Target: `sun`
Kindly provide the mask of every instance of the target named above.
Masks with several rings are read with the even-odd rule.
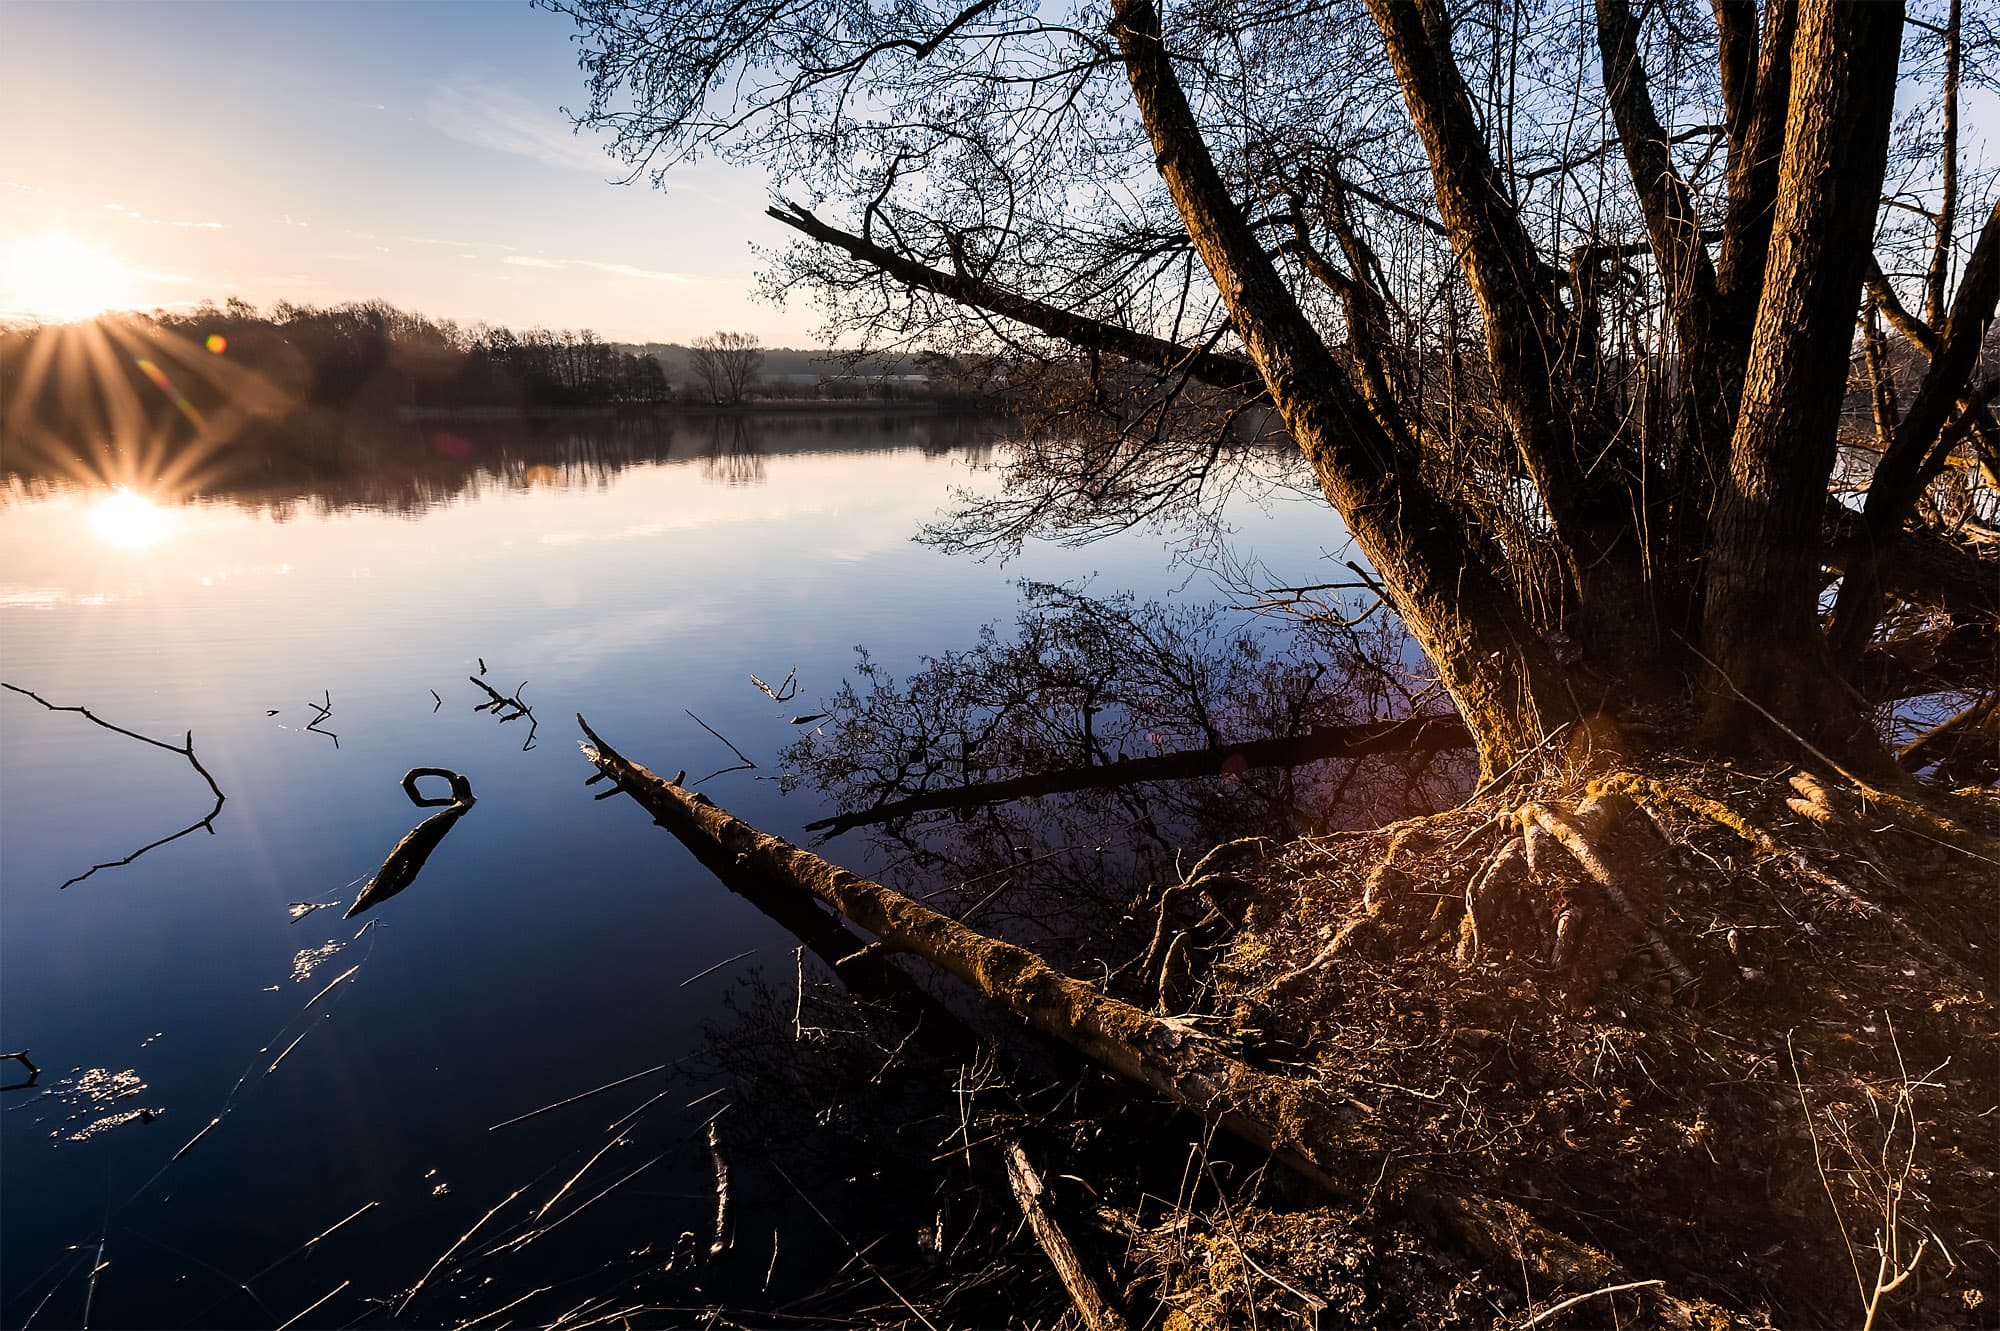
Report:
[[[0,302],[9,312],[65,322],[87,318],[111,309],[128,308],[137,304],[137,273],[113,255],[63,232],[47,232],[14,241],[8,248],[0,276]]]
[[[93,534],[101,541],[123,549],[135,551],[148,549],[171,536],[177,526],[173,512],[149,498],[122,487],[93,504],[86,515]]]

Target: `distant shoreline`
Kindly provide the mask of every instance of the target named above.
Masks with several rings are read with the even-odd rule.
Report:
[[[475,406],[455,407],[400,407],[394,418],[407,423],[441,422],[454,420],[639,419],[662,416],[728,416],[899,413],[974,416],[1006,415],[997,405],[975,401],[920,400],[752,400],[735,404],[673,403],[553,407]]]

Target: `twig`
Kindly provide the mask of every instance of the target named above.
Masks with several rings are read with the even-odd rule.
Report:
[[[1783,722],[1780,718],[1743,692],[1718,664],[1683,639],[1691,652],[1716,672],[1734,695],[1850,784],[1865,798],[1895,812],[1905,819],[1923,822],[1942,836],[1931,836],[1911,828],[1902,829],[1988,864],[2000,864],[1995,858],[1962,843],[1969,839],[1983,848],[1991,848],[1991,838],[1967,833],[1949,821],[1909,800],[1879,789],[1856,775]]]
[[[739,770],[756,770],[757,764],[740,750],[727,738],[689,710],[684,708],[685,713],[705,730],[722,742],[741,761],[738,766],[726,767],[713,772],[692,784],[697,786],[716,776]]]
[[[557,1109],[563,1108],[661,1072],[669,1070],[674,1064],[662,1064],[528,1112],[493,1125],[488,1128],[489,1132],[516,1125]]]
[[[748,958],[756,953],[757,949],[753,948],[718,962],[681,981],[679,987],[684,987],[738,961]]]
[[[436,1260],[423,1276],[403,1297],[394,1310],[398,1318],[432,1276],[463,1247],[466,1242],[496,1214],[507,1205],[520,1196],[522,1189],[517,1189],[490,1210]]]
[[[1506,769],[1481,785],[1459,805],[1460,809],[1466,808],[1485,795],[1496,789],[1532,758],[1544,750],[1573,725],[1574,721],[1565,721],[1550,732]]]
[[[314,704],[309,702],[305,704],[319,714],[303,728],[314,733],[318,733],[330,738],[334,743],[337,750],[340,746],[337,734],[319,729],[320,724],[331,717],[332,711],[329,691],[323,689],[324,704]]]
[[[1570,1297],[1535,1315],[1520,1324],[1518,1331],[1524,1331],[1579,1303],[1598,1297],[1641,1288],[1663,1286],[1664,1280],[1650,1279],[1609,1286]]]
[[[276,1071],[278,1067],[312,1031],[319,1022],[316,1021],[294,1039],[277,1057],[268,1067],[265,1075],[268,1076]]]
[[[799,693],[796,677],[797,668],[795,664],[775,691],[755,674],[750,676],[751,683],[774,701],[782,703],[792,700]]]
[[[346,1279],[314,1303],[280,1326],[276,1331],[287,1331],[348,1287],[352,1283],[350,1279]]]
[[[720,1257],[727,1248],[727,1235],[731,1200],[728,1167],[720,1146],[719,1134],[715,1121],[711,1119],[707,1131],[707,1139],[715,1176],[716,1211],[709,1255],[711,1259]]]
[[[214,835],[213,823],[226,801],[226,797],[212,776],[194,754],[191,731],[186,732],[183,745],[175,746],[103,720],[81,706],[57,706],[30,690],[0,680],[0,686],[29,698],[52,712],[75,712],[97,725],[142,742],[183,756],[206,783],[215,796],[215,804],[208,814],[184,829],[140,848],[123,859],[96,865],[61,884],[59,890],[87,879],[101,869],[128,865],[151,850],[203,828]]]
[[[878,1281],[929,1331],[938,1331],[936,1325],[895,1287],[867,1257],[865,1252],[857,1248],[822,1210],[773,1159],[769,1165],[848,1248],[867,1271]]]
[[[610,1151],[626,1142],[624,1129],[630,1122],[621,1125],[595,1153],[537,1209],[528,1222],[531,1226],[538,1225],[554,1206]],[[642,1113],[656,1104],[669,1093],[664,1091],[648,1100],[638,1113]],[[628,1120],[636,1120],[636,1114],[627,1116]]]

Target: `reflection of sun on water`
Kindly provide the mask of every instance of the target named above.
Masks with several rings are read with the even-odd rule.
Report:
[[[121,488],[92,505],[88,513],[88,521],[94,535],[101,541],[128,550],[143,550],[159,543],[173,534],[176,524],[173,512],[150,499]]]
[[[61,232],[47,232],[12,243],[0,273],[0,299],[11,311],[54,320],[76,320],[138,303],[137,274],[116,257]]]

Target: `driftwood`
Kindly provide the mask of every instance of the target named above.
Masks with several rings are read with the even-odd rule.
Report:
[[[1018,1142],[1008,1140],[1003,1147],[1010,1187],[1032,1232],[1057,1271],[1087,1331],[1125,1331],[1127,1323],[1105,1297],[1042,1199],[1045,1187]]]
[[[531,723],[523,745],[523,752],[533,750],[539,723],[531,707],[518,696],[525,690],[527,680],[523,681],[511,695],[503,695],[476,676],[468,676],[469,681],[487,695],[488,701],[475,705],[474,712],[491,712],[503,724],[526,717]],[[485,667],[481,657],[482,674]]]
[[[0,1061],[14,1061],[19,1063],[28,1075],[25,1081],[0,1085],[0,1091],[31,1088],[38,1082],[41,1070],[31,1059],[27,1050],[23,1050],[15,1052],[0,1054]]]
[[[877,938],[882,947],[919,955],[1102,1067],[1166,1096],[1186,1109],[1262,1149],[1333,1196],[1360,1206],[1380,1206],[1489,1264],[1526,1273],[1544,1285],[1591,1289],[1629,1279],[1618,1263],[1601,1251],[1545,1228],[1512,1202],[1439,1188],[1417,1171],[1393,1168],[1394,1147],[1363,1126],[1350,1104],[1312,1083],[1263,1071],[1239,1059],[1228,1044],[1177,1020],[1155,1016],[1061,973],[1028,949],[982,935],[896,892],[744,823],[706,798],[660,778],[611,749],[579,715],[586,757],[707,864],[727,864],[734,873],[810,893]],[[1657,1321],[1669,1325],[1725,1325],[1731,1319],[1710,1304],[1683,1302],[1648,1286],[1638,1297]]]
[[[1246,770],[1397,752],[1420,753],[1471,746],[1471,738],[1462,721],[1454,716],[1427,715],[1399,720],[1333,727],[1316,727],[1301,735],[1131,758],[971,785],[936,789],[808,823],[805,829],[835,836],[854,828],[925,811],[964,808],[1086,789],[1118,787],[1148,781],[1191,779],[1217,775],[1234,763]]]
[[[450,806],[442,812],[427,818],[397,843],[342,918],[352,918],[399,893],[412,884],[437,846],[456,823],[475,803],[469,780],[459,773],[444,768],[416,768],[406,773],[401,783],[412,803],[419,807]],[[416,786],[417,779],[427,776],[443,777],[449,782],[451,795],[443,798],[424,798]]]
[[[182,756],[203,779],[215,797],[214,804],[206,815],[181,830],[143,846],[122,859],[96,865],[58,885],[61,890],[90,877],[100,870],[128,865],[151,850],[204,829],[214,836],[214,822],[226,802],[226,797],[211,775],[195,755],[191,731],[186,732],[182,746],[177,746],[138,733],[106,721],[81,706],[57,706],[32,691],[10,683],[0,682],[0,687],[27,697],[51,712],[75,712],[98,726]]]

